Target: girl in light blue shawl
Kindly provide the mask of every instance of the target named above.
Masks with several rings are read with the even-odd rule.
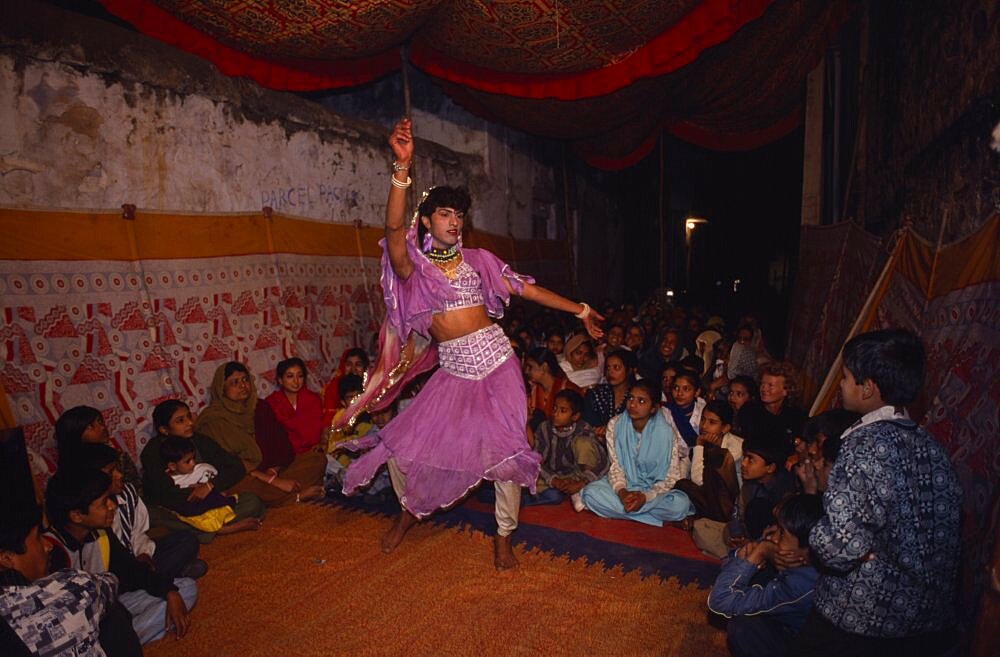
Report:
[[[625,412],[611,419],[607,426],[606,438],[611,464],[607,477],[587,485],[581,492],[583,502],[588,509],[601,517],[629,519],[660,527],[666,521],[679,521],[694,513],[694,507],[685,493],[672,489],[675,483],[686,476],[689,469],[687,445],[677,435],[669,416],[659,405],[660,393],[649,379],[643,379],[631,385]]]

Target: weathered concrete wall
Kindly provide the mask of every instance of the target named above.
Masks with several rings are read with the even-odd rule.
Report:
[[[265,90],[248,81],[224,77],[206,62],[123,28],[37,3],[17,11],[0,29],[0,204],[17,207],[114,208],[130,202],[142,209],[211,213],[257,211],[264,205],[282,213],[324,221],[381,223],[387,191],[391,154],[385,142],[386,128],[378,123],[346,118],[296,95]],[[421,188],[437,183],[467,184],[476,198],[475,227],[492,232],[530,239],[532,191],[553,185],[551,169],[531,156],[522,136],[481,126],[458,126],[436,116],[416,116],[422,127],[415,178]]]
[[[1000,210],[1000,156],[989,148],[991,129],[1000,118],[1000,3],[977,0],[914,3],[903,0],[870,3],[870,64],[861,102],[867,125],[863,129],[849,214],[854,214],[872,229],[882,233],[897,228],[906,217],[912,220],[919,234],[936,241],[944,215],[949,216],[943,235],[946,243],[975,232],[984,221]]]

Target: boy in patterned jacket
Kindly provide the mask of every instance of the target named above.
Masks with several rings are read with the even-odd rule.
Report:
[[[903,655],[919,657],[939,655],[953,644],[960,546],[959,517],[962,492],[947,454],[933,438],[910,419],[904,407],[915,400],[924,380],[925,355],[918,337],[907,330],[895,329],[865,333],[850,340],[844,347],[841,389],[844,408],[862,414],[862,418],[844,433],[841,451],[830,473],[824,500],[825,514],[810,533],[810,546],[822,570],[817,586],[814,609],[802,629],[795,654],[812,656]]]

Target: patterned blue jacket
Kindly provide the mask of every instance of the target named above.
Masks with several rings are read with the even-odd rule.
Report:
[[[959,518],[962,491],[945,451],[928,433],[888,406],[865,415],[856,427],[845,433],[843,446],[829,476],[829,484],[823,500],[826,515],[810,533],[811,549],[828,571],[822,573],[817,588],[815,603],[817,611],[841,630],[873,637],[904,637],[946,628],[954,623],[960,550]]]

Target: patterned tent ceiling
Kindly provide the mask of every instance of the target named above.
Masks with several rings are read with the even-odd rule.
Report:
[[[246,76],[269,88],[298,91],[350,87],[384,76],[400,67],[400,46],[408,43],[410,63],[434,77],[457,102],[481,115],[531,133],[565,139],[590,163],[607,168],[626,166],[644,156],[664,128],[694,143],[721,149],[752,148],[789,133],[800,121],[803,82],[846,14],[848,0],[100,0],[107,9],[145,33],[210,60],[226,75]]]

